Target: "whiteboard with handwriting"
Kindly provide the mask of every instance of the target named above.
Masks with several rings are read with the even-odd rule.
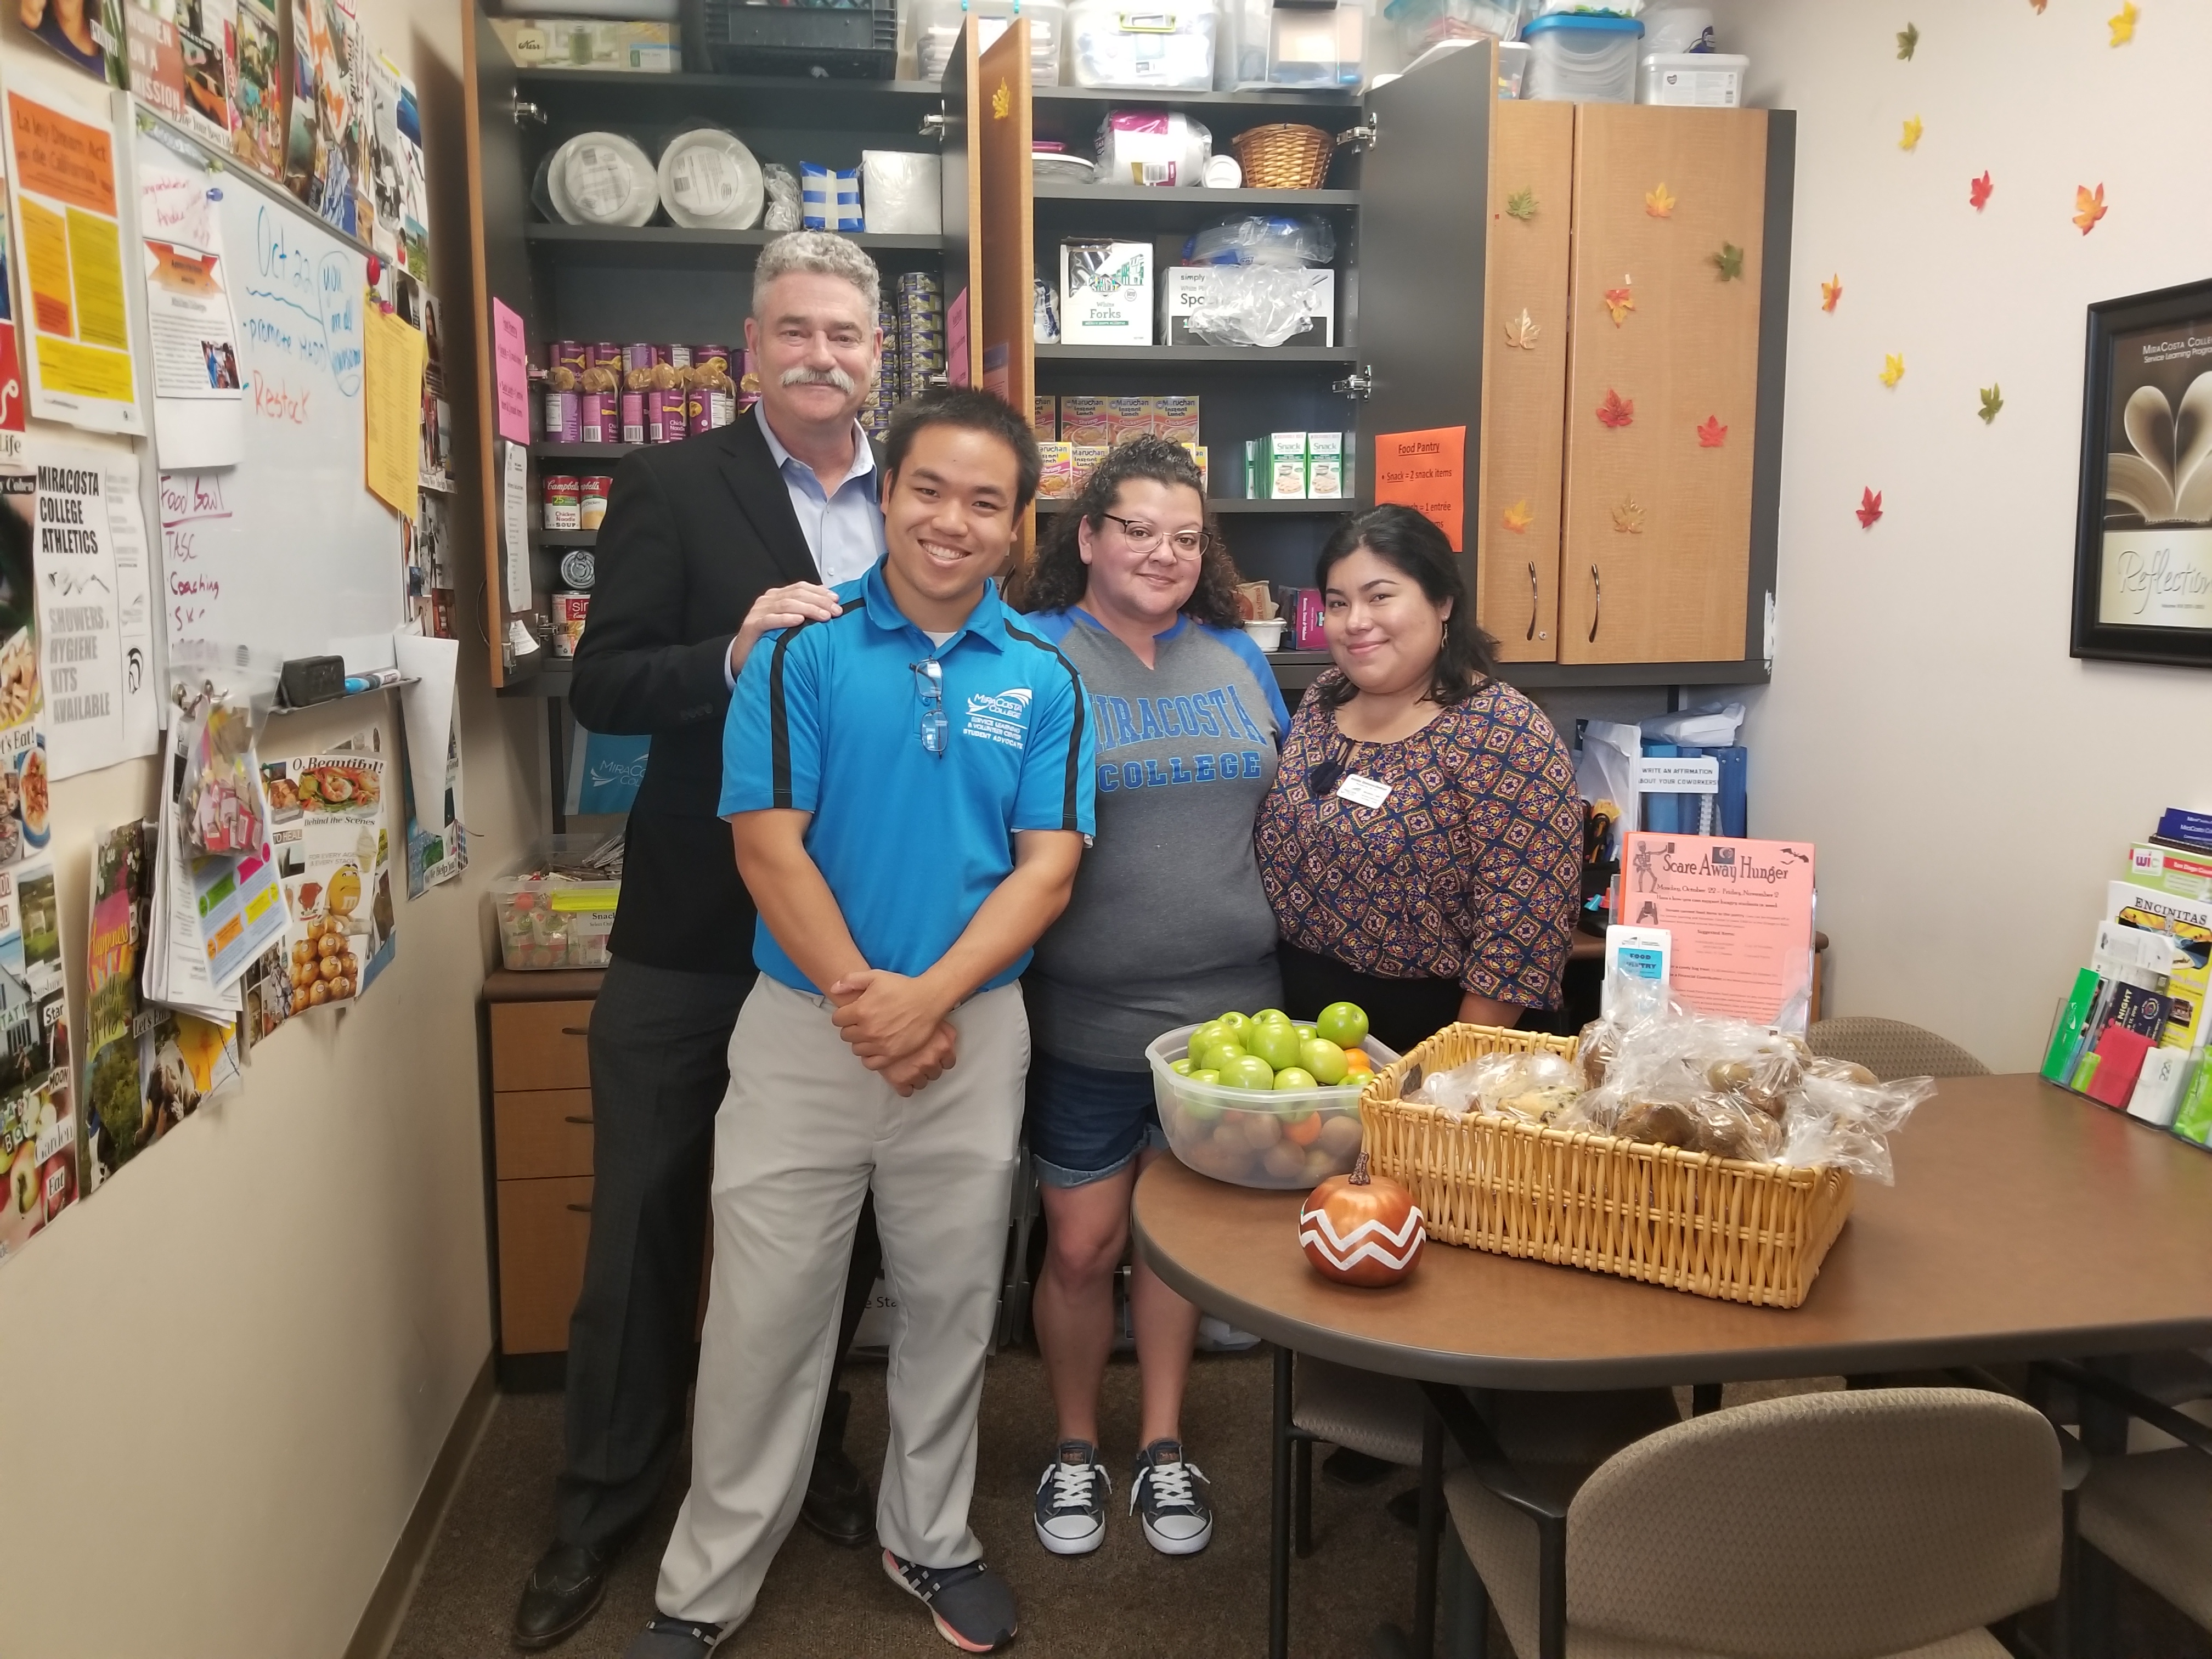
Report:
[[[284,659],[325,653],[338,638],[387,633],[404,619],[402,521],[366,489],[362,389],[365,255],[304,213],[228,174],[210,174],[226,270],[238,320],[245,429],[244,459],[235,467],[162,473],[159,493],[166,625],[173,665],[246,662],[272,670]],[[161,159],[173,169],[179,159],[165,149]]]

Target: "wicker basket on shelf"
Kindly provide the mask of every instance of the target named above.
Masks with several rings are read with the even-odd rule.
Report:
[[[1852,1206],[1852,1180],[1848,1172],[1740,1161],[1487,1115],[1456,1116],[1400,1098],[1406,1079],[1460,1066],[1486,1054],[1550,1051],[1573,1058],[1575,1040],[1462,1024],[1447,1028],[1379,1073],[1363,1092],[1364,1143],[1374,1173],[1400,1181],[1413,1193],[1431,1240],[1650,1282],[1717,1299],[1784,1308],[1800,1306]]]
[[[1336,145],[1334,137],[1322,129],[1295,124],[1270,124],[1250,128],[1231,140],[1231,149],[1242,171],[1245,187],[1276,190],[1310,190],[1322,188],[1328,176]]]

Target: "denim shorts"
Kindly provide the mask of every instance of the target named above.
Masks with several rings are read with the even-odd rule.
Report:
[[[1151,1071],[1121,1072],[1090,1067],[1038,1052],[1033,1055],[1028,1075],[1025,1131],[1036,1176],[1042,1185],[1066,1189],[1104,1180],[1127,1168],[1146,1146],[1164,1150],[1168,1143],[1159,1118]]]

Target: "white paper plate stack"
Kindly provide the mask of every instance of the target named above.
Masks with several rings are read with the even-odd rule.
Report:
[[[679,226],[696,228],[748,229],[759,222],[765,204],[762,168],[750,149],[733,135],[720,128],[701,127],[678,135],[663,150],[658,169],[659,192],[672,221]]]
[[[636,228],[647,223],[661,204],[652,161],[635,143],[618,134],[600,131],[581,134],[565,142],[549,157],[540,173],[545,194],[540,206],[550,206],[554,216],[570,225]]]

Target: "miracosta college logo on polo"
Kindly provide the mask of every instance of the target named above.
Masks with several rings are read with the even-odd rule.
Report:
[[[972,693],[968,698],[963,733],[1018,749],[1026,747],[1025,717],[1034,693],[1030,687],[1016,687],[1000,693]]]

